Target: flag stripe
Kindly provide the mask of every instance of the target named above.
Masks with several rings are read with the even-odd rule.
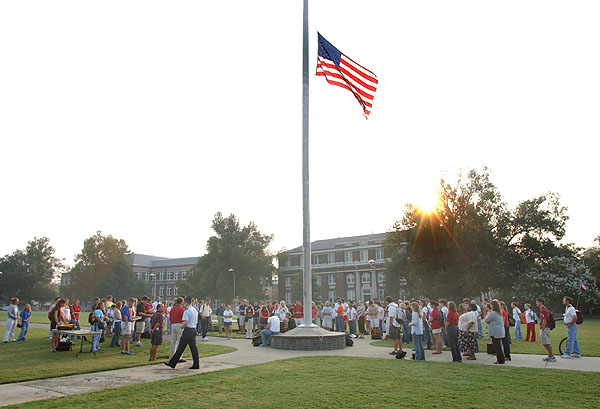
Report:
[[[335,66],[331,61],[318,57],[317,71],[316,75],[325,76],[328,83],[347,89],[352,92],[363,107],[365,111],[365,106],[372,107],[373,94],[363,91],[357,86],[352,83],[347,76],[344,76]]]

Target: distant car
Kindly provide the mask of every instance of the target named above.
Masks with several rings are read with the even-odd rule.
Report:
[[[4,305],[0,306],[0,311],[8,311],[10,306],[11,305]]]

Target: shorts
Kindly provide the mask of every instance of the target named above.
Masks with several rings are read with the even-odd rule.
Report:
[[[438,329],[434,329],[430,330],[432,331],[432,334],[437,334],[441,333],[441,328],[436,328]]]
[[[371,318],[370,323],[370,324],[372,328],[374,327],[378,327],[379,325],[379,319],[375,318]]]
[[[402,334],[401,329],[400,327],[396,327],[392,325],[390,328],[389,333],[389,338],[393,340],[397,340],[400,339]]]
[[[227,327],[232,326],[232,322],[224,322],[224,326]]]
[[[163,337],[163,333],[162,329],[159,328],[152,333],[151,338],[151,345],[156,346],[158,346],[162,344]]]
[[[550,330],[549,328],[545,328],[540,330],[539,343],[539,344],[543,345],[547,345],[551,344],[550,337]]]
[[[145,325],[145,324],[144,320],[140,320],[135,322],[135,329],[136,333],[142,333],[144,329]]]
[[[131,328],[129,324],[130,323],[122,322],[121,323],[121,335],[131,335]]]

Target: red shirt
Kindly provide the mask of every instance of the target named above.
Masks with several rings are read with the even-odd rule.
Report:
[[[449,325],[458,325],[458,319],[459,321],[458,313],[454,311],[449,311],[447,314],[446,321],[448,324]]]
[[[182,323],[182,319],[184,311],[185,311],[184,308],[179,305],[175,305],[171,308],[170,313],[170,319],[171,323]]]
[[[507,311],[503,310],[502,313],[502,315],[504,319],[504,326],[507,327],[509,326],[508,319],[508,315]]]
[[[73,305],[70,307],[70,311],[73,318],[78,321],[79,319],[79,314],[81,311],[81,307],[80,309],[79,305]]]
[[[434,308],[431,314],[432,319],[431,324],[431,329],[439,329],[441,328],[440,321],[440,315],[439,310],[438,308]]]
[[[264,309],[263,311],[262,308],[260,313],[261,315],[262,320],[263,319],[268,319],[270,314],[268,310]]]
[[[293,309],[294,317],[295,318],[303,318],[303,309],[302,305],[294,305]]]
[[[548,326],[548,322],[550,317],[549,314],[549,310],[545,307],[541,307],[540,310],[540,326],[541,328],[541,323],[545,321],[545,327],[543,328],[547,328]]]

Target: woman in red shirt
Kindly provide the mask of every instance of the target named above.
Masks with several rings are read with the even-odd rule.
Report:
[[[430,304],[433,309],[428,320],[428,324],[429,324],[432,332],[433,342],[436,346],[436,350],[431,354],[442,354],[441,326],[440,319],[440,314],[439,305],[437,301],[431,301]]]
[[[445,328],[453,360],[451,362],[462,362],[462,359],[458,343],[458,333],[459,335],[458,324],[459,316],[458,316],[456,304],[452,300],[448,304],[448,311],[445,322]]]
[[[506,360],[511,361],[509,341],[509,328],[508,313],[506,304],[502,301],[499,301],[500,304],[504,321],[505,332],[505,336],[502,340],[502,344]]]

